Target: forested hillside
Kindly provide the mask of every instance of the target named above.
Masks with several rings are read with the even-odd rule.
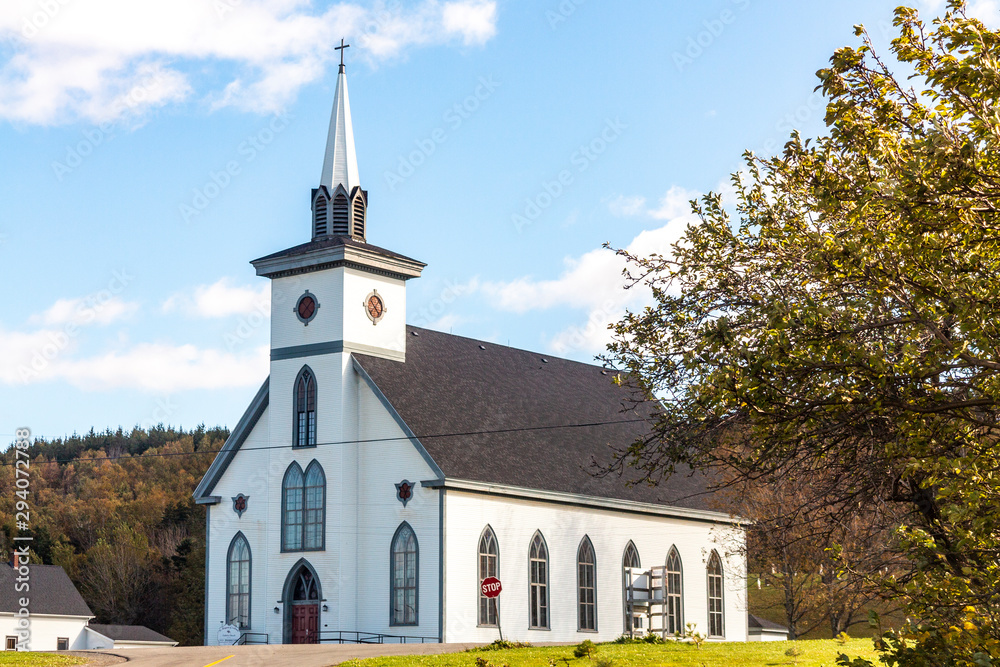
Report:
[[[188,645],[202,644],[204,585],[204,508],[193,504],[192,491],[229,433],[226,429],[200,427],[190,432],[160,427],[145,430],[95,432],[46,442],[38,439],[28,450],[30,457],[30,527],[20,534],[31,534],[35,561],[64,567],[101,623],[143,624]],[[7,557],[17,531],[15,515],[18,497],[11,492],[0,494],[0,548]],[[0,489],[15,488],[12,447],[0,455]]]

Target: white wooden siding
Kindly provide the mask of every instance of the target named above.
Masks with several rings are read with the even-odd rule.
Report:
[[[632,539],[638,550],[643,568],[664,564],[670,547],[676,544],[684,566],[684,622],[694,622],[700,632],[707,633],[707,559],[714,547],[723,558],[726,585],[725,606],[726,641],[746,640],[745,575],[741,555],[725,553],[741,541],[743,536],[719,525],[683,519],[655,517],[449,490],[446,497],[446,642],[489,642],[498,637],[496,628],[477,628],[478,600],[477,550],[481,532],[488,523],[496,534],[500,550],[499,570],[503,588],[500,598],[500,616],[505,638],[535,642],[555,641],[610,640],[623,634],[622,560],[626,544]],[[528,629],[528,552],[530,541],[536,530],[541,530],[549,549],[549,604],[550,630]],[[597,557],[597,633],[578,631],[576,565],[577,550],[584,535],[590,536]]]

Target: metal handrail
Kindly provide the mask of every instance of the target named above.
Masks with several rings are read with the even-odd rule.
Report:
[[[319,631],[319,643],[334,643],[343,644],[347,643],[362,644],[420,643],[439,643],[439,637],[428,637],[384,634],[378,633],[351,631]]]
[[[244,632],[235,643],[234,645],[248,645],[269,644],[269,635],[266,633],[256,633]],[[259,640],[263,637],[263,641]]]

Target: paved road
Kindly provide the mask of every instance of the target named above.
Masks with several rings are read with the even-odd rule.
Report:
[[[347,645],[326,644],[322,645],[275,645],[253,646],[148,648],[108,651],[95,651],[77,652],[76,655],[116,655],[128,658],[127,667],[228,667],[325,667],[353,659],[393,655],[423,655],[463,651],[479,644],[417,644]]]

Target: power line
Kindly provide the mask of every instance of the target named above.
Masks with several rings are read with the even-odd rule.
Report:
[[[419,436],[418,435],[336,441],[317,443],[314,447],[335,445],[366,444],[400,441],[417,441],[439,438],[462,437],[511,433],[594,427],[644,422],[647,420],[641,419],[618,420],[571,424],[542,426],[431,434]],[[148,453],[101,459],[79,457],[64,459],[55,459],[43,462],[47,464],[62,464],[81,461],[96,462],[108,460],[115,461],[121,459],[133,460],[143,458],[163,458],[179,456],[195,456],[205,454],[218,454],[223,449],[188,452],[168,452]],[[263,451],[275,449],[289,449],[291,445],[279,445],[249,448],[244,451]],[[15,465],[15,462],[4,462],[0,465],[8,466]],[[312,445],[304,449],[313,449]]]

